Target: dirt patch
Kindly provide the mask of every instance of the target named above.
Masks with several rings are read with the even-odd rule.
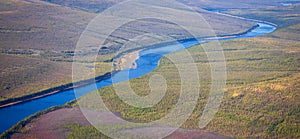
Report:
[[[16,10],[12,10],[14,11],[1,11],[0,14],[12,14],[18,11]]]
[[[63,128],[65,125],[72,124],[79,124],[85,126],[90,125],[89,123],[81,112],[79,108],[64,108],[46,114],[37,119],[30,123],[24,126],[23,130],[22,128],[23,133],[16,133],[11,136],[12,139],[25,138],[31,138],[56,139],[65,138],[69,131]]]
[[[115,69],[116,70],[134,69],[138,68],[137,67],[136,61],[139,57],[139,52],[141,51],[132,51],[134,52],[127,53],[120,57],[116,59],[114,63]]]

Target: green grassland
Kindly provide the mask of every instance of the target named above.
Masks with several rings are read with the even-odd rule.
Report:
[[[84,138],[97,139],[108,139],[110,138],[106,136],[101,133],[99,133],[99,131],[95,128],[91,126],[87,126],[85,127],[78,124],[70,124],[72,125],[68,125],[63,128],[65,128],[70,131],[72,132],[66,136],[68,137],[65,138],[72,139],[80,139]]]

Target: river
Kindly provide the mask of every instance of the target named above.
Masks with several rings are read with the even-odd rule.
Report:
[[[180,46],[175,44],[169,45],[151,49],[147,49],[139,52],[140,57],[136,60],[137,68],[135,69],[129,69],[129,78],[124,78],[124,74],[128,74],[128,70],[121,71],[115,74],[110,78],[97,82],[95,88],[95,84],[86,85],[81,87],[76,90],[77,95],[81,96],[101,88],[112,85],[112,78],[114,83],[122,82],[124,81],[142,76],[149,73],[157,68],[159,61],[162,57],[166,55],[182,49],[190,47],[197,44],[217,39],[220,40],[230,40],[240,38],[248,38],[255,37],[273,32],[277,28],[271,24],[261,23],[257,23],[259,26],[250,31],[245,34],[238,35],[233,37],[232,36],[228,37],[217,38],[205,39],[207,41],[199,42],[195,39],[191,39],[184,41],[182,41]],[[0,109],[0,122],[1,124],[0,129],[0,133],[4,132],[23,119],[35,113],[49,108],[55,106],[59,106],[76,99],[75,95],[73,90],[68,90],[66,91],[62,91],[58,93],[45,97],[6,107]],[[184,46],[184,48],[181,47]]]

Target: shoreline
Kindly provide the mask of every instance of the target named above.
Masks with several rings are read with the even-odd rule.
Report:
[[[16,98],[12,98],[2,101],[0,101],[0,109],[3,108],[19,104],[33,100],[45,97],[65,91],[80,87],[96,82],[109,78],[114,74],[120,70],[114,70],[116,71],[109,72],[91,79],[80,81],[74,83],[70,83],[59,86],[41,91],[28,95]],[[138,53],[144,49],[151,49],[159,47],[176,43],[181,42],[192,40],[195,40],[195,38],[185,38],[187,39],[182,39],[177,41],[169,42],[164,42],[160,44],[156,44],[151,46],[146,46],[129,50],[121,53],[111,60],[116,59],[122,58],[124,56],[129,54],[130,55],[126,57],[131,57],[132,53]],[[259,27],[258,23],[249,29],[245,31],[240,33],[232,34],[217,35],[214,37],[224,37],[222,38],[239,36],[246,34]],[[126,62],[124,63],[132,62],[132,60],[137,60],[135,59],[139,57],[138,54],[133,54],[134,56]],[[125,69],[128,68],[126,65]],[[202,39],[204,38],[200,38],[198,39]],[[205,38],[209,38],[209,35],[208,37]]]
[[[9,129],[0,134],[0,138],[8,138],[17,131],[22,128],[27,124],[31,122],[35,119],[40,117],[45,114],[58,110],[64,108],[68,108],[72,107],[71,105],[77,101],[72,101],[64,105],[60,106],[55,106],[41,111],[33,114],[26,118],[20,121]]]
[[[221,38],[232,37],[241,36],[246,34],[254,30],[259,27],[259,24],[258,23],[260,23],[259,21],[256,25],[253,26],[249,29],[243,32],[234,34],[222,35],[216,35],[216,37],[223,37]]]
[[[124,55],[119,56],[121,57],[115,58],[115,59],[113,63],[115,71],[119,71],[127,69],[136,69],[137,67],[136,60],[139,59],[139,52],[143,50],[144,49],[139,49],[141,50],[137,50],[130,52],[124,53]]]
[[[52,88],[47,89],[33,94],[27,95],[21,97],[8,99],[0,102],[0,109],[3,108],[19,104],[33,100],[45,97],[65,91],[74,89],[80,87],[96,82],[109,78],[115,73],[117,72],[115,71],[111,72],[109,72],[102,75],[94,78],[76,82],[77,83],[70,83],[59,86]]]

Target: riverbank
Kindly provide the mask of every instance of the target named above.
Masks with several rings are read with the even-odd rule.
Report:
[[[136,65],[134,61],[139,57],[138,53],[142,50],[145,49],[149,49],[156,48],[167,45],[175,44],[179,42],[183,42],[191,40],[195,40],[192,38],[189,38],[185,39],[179,40],[175,42],[166,42],[164,43],[151,46],[146,46],[129,50],[125,52],[121,53],[114,58],[116,60],[114,64],[115,68],[115,70],[113,71],[97,77],[95,78],[85,80],[74,83],[70,83],[56,87],[48,89],[28,95],[16,98],[12,98],[2,101],[0,101],[0,109],[29,101],[45,97],[62,92],[63,91],[70,90],[90,84],[96,82],[109,78],[115,73],[118,71],[130,68],[136,69]],[[256,24],[249,29],[240,33],[233,34],[219,35],[215,37],[230,38],[235,37],[247,34],[255,29],[260,25]]]
[[[139,57],[139,52],[142,50],[137,50],[135,51],[131,51],[133,52],[126,53],[120,57],[115,59],[113,64],[114,66],[114,70],[119,71],[127,69],[136,69],[137,67],[136,61]]]
[[[10,136],[20,130],[26,125],[31,122],[35,119],[36,119],[45,114],[61,109],[65,108],[69,108],[73,106],[70,106],[77,101],[73,101],[71,102],[70,102],[62,106],[58,106],[52,107],[43,111],[38,112],[20,121],[8,130],[1,134],[0,137],[1,139],[4,138],[10,138]]]
[[[48,89],[43,91],[17,98],[13,98],[3,101],[0,102],[0,108],[3,108],[26,102],[29,101],[45,97],[62,92],[63,91],[71,90],[75,88],[81,87],[89,84],[103,80],[109,78],[113,75],[114,72],[110,72],[103,75],[99,76],[98,77],[74,83],[70,83],[60,86]]]
[[[225,35],[217,35],[216,37],[224,38],[229,37],[234,37],[244,35],[248,33],[253,31],[254,30],[259,27],[259,24],[257,24],[253,26],[249,29],[244,32],[240,33]]]

